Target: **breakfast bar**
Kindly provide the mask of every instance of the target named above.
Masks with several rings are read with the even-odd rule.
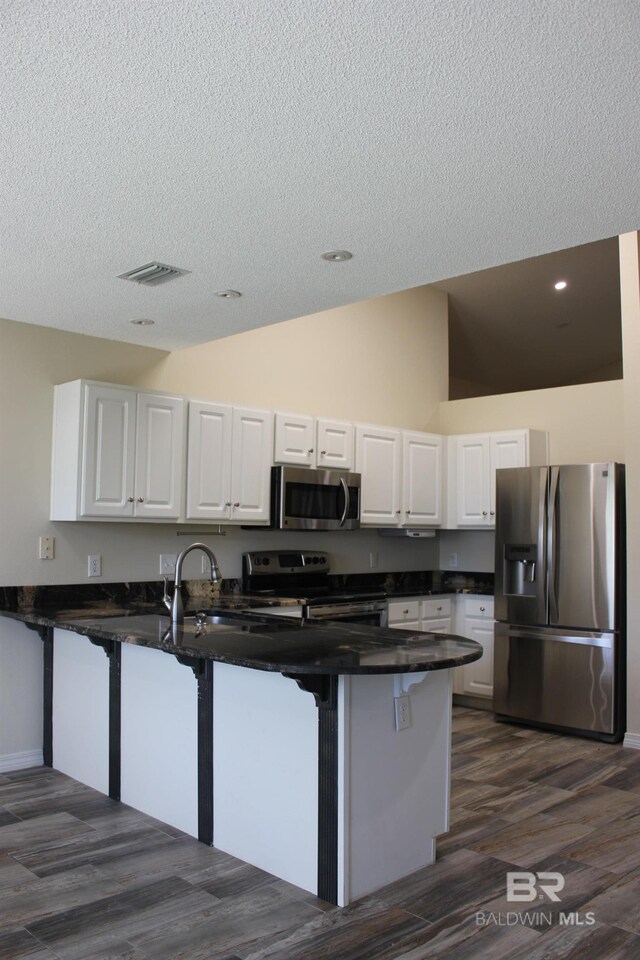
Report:
[[[45,753],[45,761],[74,778],[333,903],[344,905],[434,861],[436,836],[448,829],[451,696],[451,670],[481,657],[481,645],[460,637],[408,632],[341,623],[320,623],[255,613],[238,607],[237,598],[233,606],[186,616],[183,624],[171,624],[168,617],[154,612],[120,611],[113,615],[43,611],[13,615],[39,630],[45,645]]]

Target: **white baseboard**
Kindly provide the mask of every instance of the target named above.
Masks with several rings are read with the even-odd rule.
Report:
[[[627,732],[625,735],[623,742],[623,747],[628,747],[634,749],[640,749],[640,734],[638,734]]]
[[[0,756],[0,774],[31,767],[43,766],[43,754],[42,750],[33,750]]]

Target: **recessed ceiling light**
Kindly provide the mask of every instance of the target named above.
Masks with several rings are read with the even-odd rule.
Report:
[[[135,319],[130,320],[131,324],[143,326],[150,325],[154,325],[155,321],[151,319],[143,318]]]
[[[215,295],[221,298],[229,299],[240,298],[242,295],[240,291],[234,290],[229,289],[227,290],[216,291]]]
[[[329,262],[343,262],[352,259],[353,254],[345,250],[335,250],[321,254],[321,258]]]
[[[558,291],[564,290],[567,286],[567,281],[563,280],[559,280],[554,284],[554,288]]]

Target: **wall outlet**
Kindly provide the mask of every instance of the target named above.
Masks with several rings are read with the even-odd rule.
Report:
[[[102,572],[101,570],[102,562],[101,555],[88,555],[88,571],[87,573],[88,577],[100,577]]]
[[[454,552],[449,555],[449,559],[448,563],[450,568],[457,568],[458,564],[458,554]]]
[[[55,538],[53,537],[39,537],[39,559],[54,559]]]
[[[177,559],[177,554],[160,554],[159,565],[159,571],[161,575],[170,575],[175,574],[175,571]]]
[[[369,559],[370,569],[374,569],[378,567],[378,553],[374,551],[369,553]]]
[[[411,727],[411,717],[410,700],[409,696],[405,694],[394,698],[395,712],[395,725],[397,731]]]

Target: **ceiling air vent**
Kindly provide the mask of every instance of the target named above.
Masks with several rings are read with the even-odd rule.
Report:
[[[189,271],[154,261],[119,275],[118,278],[133,281],[139,284],[148,285],[157,285],[190,273]]]

